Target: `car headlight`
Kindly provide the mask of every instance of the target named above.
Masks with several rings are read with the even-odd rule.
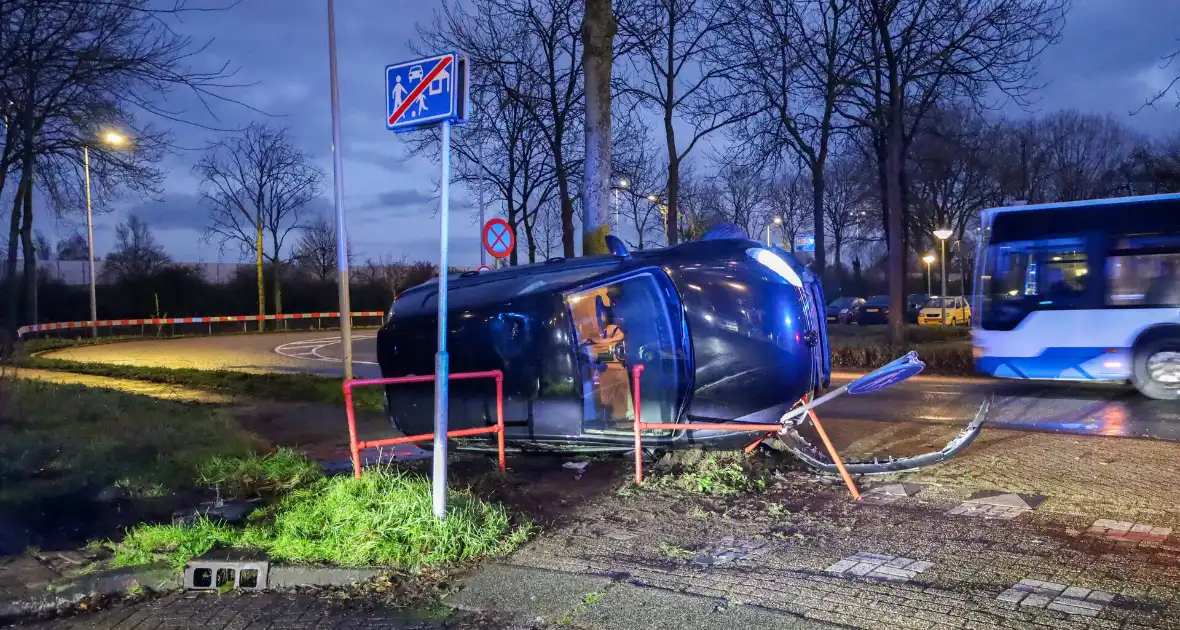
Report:
[[[746,251],[749,256],[762,265],[773,271],[789,283],[798,288],[802,288],[803,284],[799,276],[786,261],[772,251],[764,248],[751,248]]]

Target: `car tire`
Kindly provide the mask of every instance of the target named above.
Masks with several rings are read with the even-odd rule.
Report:
[[[1132,381],[1135,386],[1143,395],[1156,400],[1180,400],[1180,336],[1166,336],[1147,341],[1134,350]]]

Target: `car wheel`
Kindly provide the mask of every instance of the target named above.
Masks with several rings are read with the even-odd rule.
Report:
[[[1159,400],[1180,400],[1180,337],[1164,337],[1149,341],[1136,349],[1133,364],[1133,382],[1137,389],[1147,397]]]

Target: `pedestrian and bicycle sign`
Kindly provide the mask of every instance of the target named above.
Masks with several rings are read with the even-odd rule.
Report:
[[[386,66],[387,115],[387,129],[395,131],[409,131],[444,121],[459,123],[465,122],[467,117],[468,68],[466,59],[453,53]]]
[[[386,66],[387,129],[397,132],[410,131],[436,125],[440,127],[440,252],[439,269],[449,269],[449,192],[451,159],[450,141],[451,125],[466,123],[468,104],[468,61],[454,52]],[[447,353],[448,274],[442,272],[438,279],[438,349],[435,360],[434,450],[432,484],[433,512],[439,520],[446,516],[449,361]],[[511,233],[509,229],[509,243],[504,254],[497,254],[488,244],[487,225],[484,229],[484,244],[495,257],[506,256],[511,249]]]
[[[510,225],[503,218],[493,218],[484,225],[482,231],[482,242],[487,252],[497,258],[506,258],[514,248],[515,242],[515,237]]]

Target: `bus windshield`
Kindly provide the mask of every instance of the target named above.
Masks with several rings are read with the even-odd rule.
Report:
[[[982,279],[982,303],[981,324],[986,329],[1006,330],[1014,327],[1031,311],[1077,308],[1085,306],[1081,303],[1087,293],[1087,282],[1090,276],[1084,240],[1077,238],[1064,238],[994,244],[989,247],[985,255],[986,266]]]

